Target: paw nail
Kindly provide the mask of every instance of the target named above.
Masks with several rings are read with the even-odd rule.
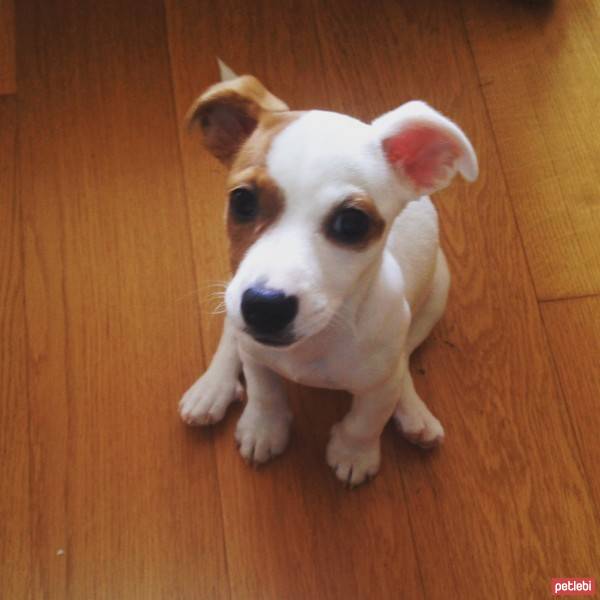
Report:
[[[351,484],[352,476],[353,472],[353,468],[351,465],[349,472],[347,476],[347,482],[350,486]]]

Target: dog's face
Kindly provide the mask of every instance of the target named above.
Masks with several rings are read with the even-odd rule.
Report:
[[[211,87],[192,107],[191,120],[200,123],[208,149],[229,167],[227,220],[233,277],[226,291],[227,314],[236,326],[262,344],[287,347],[324,329],[346,299],[361,289],[380,260],[391,223],[409,200],[444,187],[458,170],[469,180],[477,176],[477,162],[471,145],[459,128],[422,102],[410,102],[368,124],[341,114],[322,111],[292,112],[253,77],[243,76]]]

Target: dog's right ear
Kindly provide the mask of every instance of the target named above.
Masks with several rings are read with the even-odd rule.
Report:
[[[210,152],[224,164],[229,165],[244,142],[253,132],[263,114],[289,110],[286,104],[267,90],[258,79],[248,74],[213,85],[196,100],[188,113],[187,121],[190,126],[199,125],[202,130],[205,145]]]

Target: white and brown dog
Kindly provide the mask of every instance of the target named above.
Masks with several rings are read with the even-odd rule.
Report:
[[[426,337],[445,309],[450,275],[438,239],[437,212],[426,195],[447,186],[457,171],[470,182],[478,176],[478,163],[471,143],[456,125],[421,101],[409,102],[367,124],[343,114],[318,110],[294,113],[252,76],[237,77],[222,67],[223,81],[208,89],[191,108],[191,121],[200,125],[207,148],[229,168],[227,222],[233,276],[225,292],[226,318],[220,345],[207,371],[183,396],[179,409],[186,424],[208,425],[221,420],[229,404],[238,397],[240,372],[245,376],[247,401],[235,435],[245,459],[259,464],[282,452],[288,440],[291,418],[282,377],[311,386],[347,390],[353,395],[351,410],[332,430],[325,456],[339,479],[353,486],[376,474],[380,463],[380,434],[392,416],[407,439],[422,446],[431,446],[443,441],[444,430],[415,391],[409,368],[409,355]]]

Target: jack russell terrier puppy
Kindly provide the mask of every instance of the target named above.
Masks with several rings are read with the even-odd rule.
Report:
[[[210,425],[222,419],[229,404],[241,395],[240,374],[245,376],[247,401],[235,433],[242,457],[256,465],[282,453],[288,441],[291,419],[282,377],[309,386],[346,390],[352,394],[351,410],[332,430],[325,457],[339,479],[352,487],[377,474],[380,462],[380,434],[391,417],[408,440],[426,448],[440,443],[444,437],[443,427],[415,391],[409,368],[409,355],[425,339],[445,309],[450,278],[444,254],[439,245],[437,212],[427,195],[447,186],[457,171],[470,182],[479,174],[474,148],[459,127],[421,101],[410,101],[367,124],[349,116],[320,110],[292,111],[252,76],[237,76],[221,63],[222,81],[208,89],[194,104],[189,115],[190,123],[200,125],[207,149],[229,169],[227,221],[233,276],[225,291],[226,317],[221,341],[209,368],[183,396],[179,414],[187,424]]]

